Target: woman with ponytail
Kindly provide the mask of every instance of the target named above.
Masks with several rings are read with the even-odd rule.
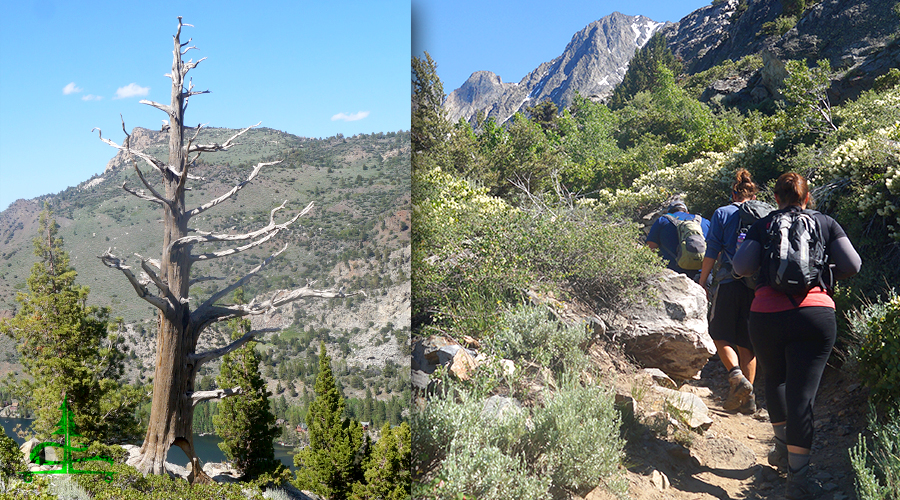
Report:
[[[749,336],[748,325],[750,306],[754,296],[754,290],[745,285],[744,281],[733,275],[731,264],[742,236],[741,205],[756,198],[758,188],[747,169],[738,169],[731,190],[731,203],[717,209],[711,218],[710,229],[706,241],[707,247],[701,269],[700,284],[706,289],[711,305],[709,320],[709,333],[716,346],[719,357],[728,374],[729,392],[723,404],[725,411],[739,411],[745,414],[753,414],[757,411],[753,384],[756,373],[756,359]]]

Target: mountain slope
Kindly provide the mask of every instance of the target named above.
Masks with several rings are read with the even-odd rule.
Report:
[[[319,339],[329,344],[329,351],[355,366],[379,368],[389,360],[400,366],[408,366],[401,331],[409,322],[410,133],[396,132],[321,139],[305,138],[270,129],[253,129],[229,152],[202,156],[192,172],[204,179],[191,183],[186,202],[190,208],[216,198],[247,178],[256,162],[283,159],[281,164],[267,167],[233,198],[191,220],[195,229],[235,234],[258,228],[268,223],[271,210],[287,200],[286,208],[275,217],[283,221],[314,201],[315,209],[269,243],[237,255],[195,264],[192,276],[217,276],[225,279],[198,283],[191,288],[191,304],[196,304],[246,274],[252,267],[288,243],[287,250],[271,262],[265,273],[244,285],[247,299],[315,281],[318,288],[345,287],[348,291],[364,290],[368,296],[336,301],[301,301],[280,312],[253,318],[255,327],[293,327],[295,335],[311,330],[316,352]],[[132,376],[153,365],[156,311],[137,296],[123,275],[104,266],[97,257],[109,248],[134,268],[141,263],[134,254],[159,259],[162,231],[158,207],[124,192],[122,182],[135,189],[142,187],[131,165],[117,153],[102,174],[59,193],[28,200],[18,200],[0,214],[0,314],[10,316],[16,308],[15,293],[23,288],[34,260],[32,243],[37,231],[37,218],[45,201],[51,204],[80,283],[90,287],[89,303],[111,307],[111,317],[123,317],[128,341],[138,356]],[[132,131],[133,145],[164,159],[168,134],[139,128]],[[198,141],[222,143],[237,130],[212,128],[202,131]],[[228,337],[211,329],[200,339],[204,345],[221,345]],[[17,356],[4,344],[0,359],[8,362]],[[213,245],[194,249],[198,253],[230,247]],[[140,164],[152,184],[155,172]]]

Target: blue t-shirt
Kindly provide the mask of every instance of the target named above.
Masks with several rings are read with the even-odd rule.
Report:
[[[707,247],[705,257],[717,259],[720,252],[724,252],[723,262],[730,264],[736,251],[737,235],[740,224],[739,204],[734,203],[716,209],[711,219],[709,232],[706,238]],[[723,283],[733,281],[732,274],[728,272],[719,277],[719,282]]]
[[[677,272],[689,275],[698,273],[695,271],[685,270],[676,265],[676,253],[679,245],[678,232],[674,224],[666,216],[661,216],[654,222],[645,241],[656,243],[659,247],[660,254],[668,262],[667,267]],[[709,234],[710,226],[710,221],[697,215],[684,212],[675,212],[670,214],[679,220],[690,220],[696,217],[700,217],[701,221],[701,226],[704,238]]]

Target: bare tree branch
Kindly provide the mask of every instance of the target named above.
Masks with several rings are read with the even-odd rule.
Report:
[[[192,217],[201,213],[229,199],[241,189],[255,178],[263,167],[278,164],[282,162],[282,160],[271,162],[262,162],[257,164],[246,180],[236,185],[228,192],[221,196],[187,212],[187,217]]]
[[[148,105],[161,110],[171,116],[173,110],[171,106],[163,104],[148,100],[140,100],[139,103]]]
[[[204,363],[222,356],[238,349],[256,336],[261,334],[280,331],[282,328],[265,328],[267,329],[255,330],[248,332],[238,339],[226,346],[213,350],[202,353],[198,353],[188,356],[189,363],[195,364],[195,369]]]
[[[193,407],[202,402],[213,399],[221,399],[236,395],[243,394],[243,391],[241,387],[237,387],[229,389],[219,389],[208,391],[200,391],[188,392],[184,395],[191,400]]]
[[[210,307],[218,301],[244,284],[272,261],[276,257],[286,250],[288,245],[286,243],[282,249],[274,253],[254,268],[244,276],[227,287],[216,292],[197,308],[200,310],[206,307]]]
[[[108,267],[122,271],[130,282],[140,298],[148,302],[167,314],[171,311],[172,305],[164,299],[149,292],[144,284],[139,281],[131,271],[130,267],[126,265],[119,259],[110,253],[110,248],[104,254],[99,257],[104,264]]]
[[[134,150],[130,150],[125,146],[121,146],[110,140],[102,137],[102,129],[94,127],[91,131],[98,130],[100,140],[121,151],[130,151],[130,153],[135,155],[144,160],[161,173],[162,173],[165,168],[165,163],[149,155],[147,155],[140,151]]]
[[[152,187],[143,175],[142,171],[138,167],[134,159],[134,155],[130,146],[131,135],[127,131],[125,126],[124,119],[120,114],[121,123],[123,132],[126,136],[125,147],[125,151],[132,163],[134,169],[145,187],[151,192],[153,199],[149,200],[158,203],[171,206],[170,201]],[[143,196],[143,192],[138,193],[125,187],[125,183],[123,181],[123,189],[141,198],[148,199]]]
[[[145,260],[141,259],[141,267],[148,277],[157,287],[163,294],[167,298],[170,303],[186,302],[187,298],[180,301],[173,294],[166,283],[162,281],[154,271],[150,267]]]
[[[258,127],[261,123],[261,122],[241,130],[235,134],[224,143],[220,144],[216,143],[204,145],[200,144],[192,146],[187,152],[189,153],[196,152],[215,152],[224,151],[230,148],[234,145],[233,142],[236,138],[242,135],[252,128]]]
[[[189,282],[189,287],[199,283],[209,281],[217,281],[226,279],[222,277],[205,276],[203,277],[192,278]]]
[[[312,297],[321,298],[341,298],[358,294],[365,295],[362,291],[344,294],[343,287],[339,290],[316,290],[307,286],[289,291],[279,291],[272,298],[258,304],[255,299],[249,304],[222,306],[217,306],[210,304],[205,304],[197,308],[191,315],[191,320],[195,327],[195,331],[201,331],[210,324],[221,321],[252,315],[259,315],[281,306],[299,299]]]
[[[150,258],[146,258],[142,256],[139,254],[135,253],[134,255],[139,258],[139,259],[148,263],[154,266],[158,269],[161,269],[161,262],[157,259]]]
[[[162,205],[166,205],[165,201],[149,195],[145,194],[143,190],[133,190],[127,187],[127,182],[123,182],[122,188],[127,192],[141,199]]]
[[[292,224],[301,216],[309,212],[315,204],[311,202],[304,210],[295,215],[292,219],[280,224],[274,224],[274,213],[284,207],[284,203],[280,206],[273,209],[270,215],[270,224],[258,230],[248,233],[236,235],[221,234],[217,235],[207,233],[195,236],[185,236],[172,242],[169,249],[173,249],[179,246],[192,245],[197,243],[231,241],[242,241],[257,238],[261,238],[243,246],[224,250],[191,256],[191,261],[199,261],[222,257],[242,252],[254,247],[258,246],[267,241]]]

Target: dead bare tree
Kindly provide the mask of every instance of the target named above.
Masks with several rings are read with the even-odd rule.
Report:
[[[181,28],[191,26],[178,17],[178,28],[175,35],[171,79],[171,104],[167,105],[145,100],[140,102],[164,111],[169,117],[169,156],[166,162],[129,147],[130,137],[122,124],[126,137],[122,146],[100,135],[102,141],[126,153],[145,189],[134,190],[123,183],[123,189],[139,198],[160,205],[164,213],[164,229],[161,261],[138,256],[142,273],[139,278],[122,260],[108,252],[99,257],[104,264],[123,273],[140,297],[159,310],[159,328],[151,412],[145,439],[138,455],[129,462],[144,473],[165,474],[164,463],[169,448],[174,445],[180,446],[192,462],[191,482],[210,481],[201,468],[193,446],[192,420],[194,407],[201,401],[225,397],[242,392],[239,387],[209,391],[195,391],[195,377],[202,365],[238,348],[256,335],[268,330],[252,331],[225,347],[207,352],[196,352],[197,341],[205,328],[219,321],[263,313],[298,299],[308,297],[329,298],[345,296],[342,291],[312,289],[312,283],[288,292],[277,293],[267,301],[254,299],[248,304],[222,304],[218,303],[263,269],[287,247],[282,248],[232,284],[218,291],[194,309],[189,302],[190,285],[209,278],[190,278],[191,266],[196,262],[224,257],[249,250],[267,242],[313,208],[311,202],[300,212],[283,222],[276,222],[276,214],[285,207],[286,201],[272,210],[266,226],[244,234],[218,234],[188,228],[191,218],[228,200],[256,177],[262,168],[281,161],[257,163],[247,178],[219,197],[194,208],[185,207],[186,181],[197,178],[188,173],[200,155],[228,150],[238,138],[252,127],[239,131],[223,143],[203,144],[195,142],[203,126],[198,126],[189,140],[185,138],[184,114],[190,97],[209,91],[194,91],[192,82],[184,83],[187,73],[205,59],[183,61],[183,56],[195,47],[180,41]],[[235,247],[193,254],[195,245],[215,242],[247,242]],[[159,174],[161,189],[155,188],[138,166],[135,155]]]

